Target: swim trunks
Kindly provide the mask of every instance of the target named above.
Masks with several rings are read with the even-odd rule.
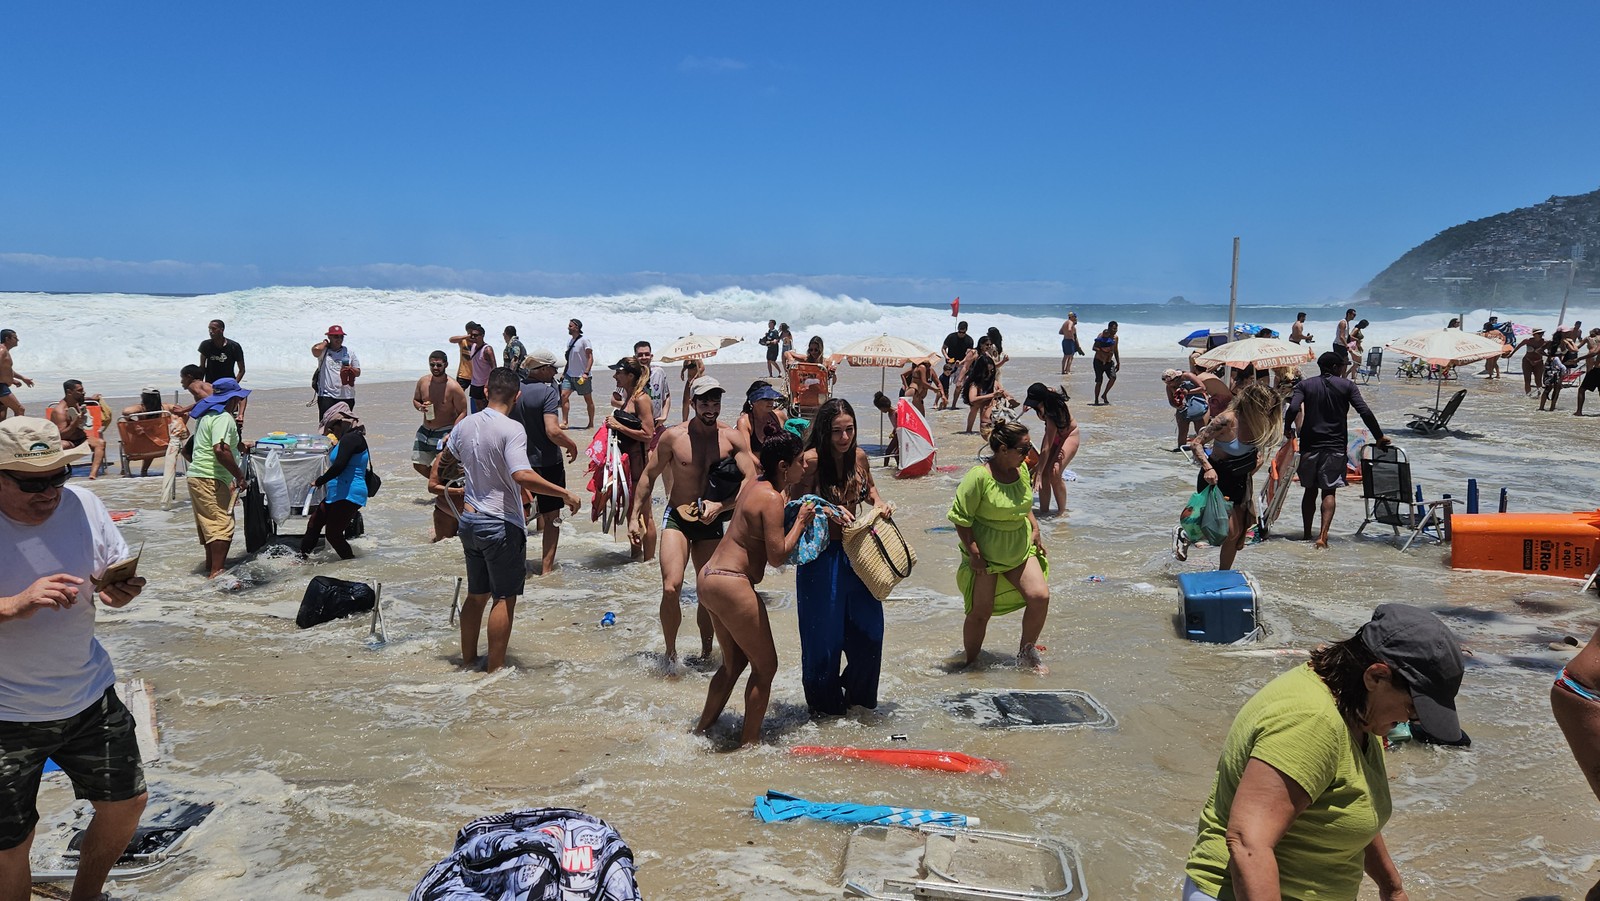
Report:
[[[416,433],[413,444],[412,462],[418,464],[426,466],[431,464],[438,455],[446,437],[450,434],[452,427],[448,427],[437,429],[428,429],[420,426]]]
[[[12,387],[9,385],[0,384],[0,398],[8,396],[12,394]]]
[[[1104,360],[1097,357],[1093,362],[1095,375],[1098,377],[1103,376],[1108,376],[1113,379],[1117,376],[1118,367],[1114,360]]]
[[[719,522],[709,524],[681,519],[675,507],[669,505],[665,510],[662,526],[663,530],[678,530],[691,544],[702,541],[711,541],[720,540],[723,536],[723,524]]]
[[[1302,452],[1297,469],[1298,478],[1303,487],[1327,491],[1345,486],[1348,467],[1348,453],[1339,449]]]
[[[586,397],[592,395],[592,379],[585,377],[564,376],[562,380],[562,390]]]
[[[1596,367],[1591,369],[1586,373],[1580,386],[1580,392],[1587,392],[1593,390],[1600,390],[1600,367]]]

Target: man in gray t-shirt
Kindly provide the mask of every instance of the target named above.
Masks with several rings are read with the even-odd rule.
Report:
[[[495,672],[505,663],[517,597],[523,592],[525,575],[526,520],[522,504],[522,490],[561,497],[574,513],[582,504],[576,495],[540,477],[529,464],[525,430],[508,416],[519,397],[519,382],[513,370],[502,367],[491,370],[486,387],[486,409],[463,419],[456,426],[443,453],[445,464],[459,460],[465,475],[465,496],[459,531],[467,572],[468,594],[460,613],[463,666],[474,667],[477,661],[478,632],[482,626],[485,607],[489,605],[487,672]]]
[[[545,347],[536,348],[525,357],[520,398],[512,411],[512,418],[523,427],[526,437],[529,462],[537,474],[553,484],[566,487],[565,462],[575,461],[578,451],[577,446],[560,426],[560,394],[554,383],[557,361],[555,354]],[[542,574],[553,572],[560,533],[561,499],[542,494],[534,499],[541,532]]]

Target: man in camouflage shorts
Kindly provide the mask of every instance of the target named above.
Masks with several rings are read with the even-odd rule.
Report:
[[[132,717],[114,693],[115,676],[109,656],[94,636],[95,603],[122,608],[141,592],[145,579],[127,574],[107,584],[107,570],[131,555],[103,503],[93,493],[66,485],[72,463],[84,458],[86,447],[63,449],[58,429],[47,420],[18,416],[0,423],[0,900],[28,899],[31,891],[30,850],[38,817],[36,799],[46,759],[53,759],[71,780],[77,798],[91,802],[95,812],[85,835],[71,897],[77,901],[99,898],[107,874],[134,834],[147,799]]]

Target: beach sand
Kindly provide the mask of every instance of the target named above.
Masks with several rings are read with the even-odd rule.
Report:
[[[647,898],[837,898],[848,827],[810,822],[763,826],[750,816],[751,799],[770,788],[814,799],[932,807],[978,815],[994,829],[1064,837],[1078,846],[1095,897],[1174,898],[1225,731],[1244,699],[1300,658],[1240,655],[1178,637],[1176,574],[1215,566],[1215,550],[1172,560],[1170,533],[1195,478],[1187,455],[1169,452],[1175,433],[1157,375],[1174,361],[1128,360],[1108,407],[1090,407],[1092,373],[1082,358],[1068,383],[1083,435],[1065,517],[1044,523],[1053,571],[1044,678],[1014,667],[1019,616],[994,619],[979,666],[955,672],[963,610],[953,582],[958,549],[945,515],[954,487],[981,449],[977,436],[958,435],[966,410],[931,415],[943,472],[904,482],[879,469],[879,486],[921,561],[888,603],[880,708],[821,723],[807,719],[800,687],[792,572],[773,571],[763,583],[781,663],[762,748],[732,754],[743,710],[741,689],[708,740],[687,734],[704,700],[708,670],[662,674],[658,566],[629,564],[625,538],[606,537],[584,512],[565,525],[557,572],[530,576],[511,642],[511,668],[491,676],[457,669],[458,635],[447,619],[462,561],[456,541],[428,544],[429,502],[408,461],[415,424],[410,383],[360,384],[357,401],[386,484],[369,509],[355,560],[244,559],[242,527],[229,562],[247,588],[225,592],[206,582],[186,498],[162,512],[156,478],[85,481],[113,508],[140,511],[122,529],[132,545],[144,541],[148,590],[125,611],[102,610],[98,630],[121,675],[148,678],[158,694],[164,760],[148,771],[153,790],[222,803],[180,856],[159,873],[116,887],[117,898],[398,898],[450,847],[457,828],[474,817],[524,806],[578,806],[611,822],[634,849]],[[1460,701],[1471,752],[1404,746],[1388,757],[1396,812],[1385,834],[1413,898],[1577,897],[1594,879],[1597,806],[1549,715],[1547,691],[1564,655],[1546,646],[1567,634],[1586,641],[1598,609],[1571,581],[1450,569],[1447,550],[1425,541],[1403,554],[1382,530],[1359,540],[1360,490],[1342,490],[1331,551],[1280,538],[1242,550],[1236,563],[1261,584],[1267,646],[1304,649],[1351,634],[1381,601],[1407,601],[1439,611],[1474,651]],[[1518,383],[1465,381],[1470,394],[1455,423],[1469,434],[1427,440],[1399,428],[1435,386],[1385,377],[1364,390],[1431,497],[1481,478],[1486,508],[1505,484],[1518,511],[1586,509],[1598,495],[1593,420],[1535,411]],[[1116,730],[1027,732],[979,729],[949,716],[941,699],[984,688],[1086,689],[1116,714]],[[790,744],[888,746],[891,733],[908,734],[910,747],[956,750],[1006,761],[1005,776],[960,776],[788,756]],[[389,642],[370,639],[365,617],[298,631],[292,621],[306,582],[316,574],[382,582]],[[272,390],[251,397],[248,435],[315,429],[307,390]],[[869,401],[881,371],[843,367],[838,390],[862,413],[861,441],[876,444],[880,427]],[[1020,395],[1030,381],[1059,382],[1056,359],[1014,359],[1004,368],[1005,385]],[[712,362],[711,372],[736,392],[765,368]],[[71,795],[51,784],[40,804],[47,822],[60,819]],[[693,611],[686,610],[680,648],[697,647]],[[1285,509],[1285,529],[1298,518],[1298,494]],[[617,627],[596,626],[609,609]]]

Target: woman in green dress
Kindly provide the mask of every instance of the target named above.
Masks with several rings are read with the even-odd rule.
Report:
[[[1048,566],[1039,527],[1033,513],[1032,479],[1025,461],[1032,449],[1027,428],[1014,420],[995,424],[990,435],[991,460],[972,468],[961,481],[947,518],[955,525],[963,554],[957,578],[967,613],[963,631],[965,662],[969,666],[978,658],[991,616],[1024,609],[1017,664],[1045,674],[1049,670],[1040,659],[1037,643],[1049,609]]]

